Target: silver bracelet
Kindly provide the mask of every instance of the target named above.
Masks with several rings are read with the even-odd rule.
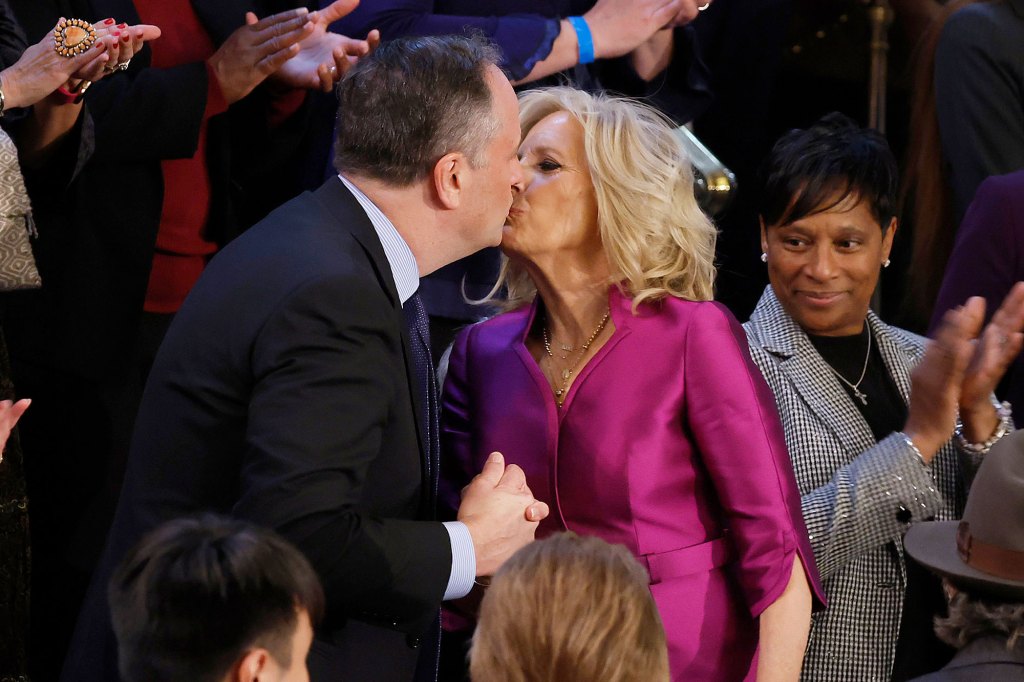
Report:
[[[995,430],[988,439],[981,443],[969,443],[963,433],[963,425],[958,421],[955,436],[958,446],[971,454],[982,455],[987,454],[995,443],[1015,428],[1012,419],[1012,410],[1009,402],[1004,401],[996,407],[999,422]]]

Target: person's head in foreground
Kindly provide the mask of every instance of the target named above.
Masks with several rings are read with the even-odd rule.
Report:
[[[325,600],[318,577],[302,553],[273,532],[241,521],[207,515],[170,521],[148,534],[124,559],[110,582],[108,596],[119,649],[119,669],[124,682],[303,682],[309,679],[305,661],[313,638],[312,624],[321,618]]]
[[[807,333],[822,336],[845,336],[860,333],[882,268],[887,265],[897,225],[895,213],[898,180],[896,162],[884,137],[876,131],[861,128],[843,114],[830,113],[807,129],[792,130],[777,141],[763,165],[760,206],[761,247],[772,289],[788,315]]]
[[[520,125],[523,137],[519,151],[525,178],[511,208],[500,246],[508,258],[495,291],[508,284],[507,309],[532,301],[538,281],[551,282],[556,287],[582,273],[596,285],[623,284],[635,304],[670,296],[694,300],[709,300],[713,297],[715,229],[694,198],[692,166],[670,122],[660,113],[636,101],[562,87],[526,91],[520,95]]]
[[[668,662],[664,631],[648,586],[648,574],[624,547],[609,544],[597,538],[562,533],[532,543],[521,549],[499,569],[484,597],[470,653],[470,669],[473,682],[549,682],[579,680],[591,682],[668,681]]]
[[[908,531],[904,542],[906,550],[914,559],[941,577],[950,600],[948,617],[936,619],[936,632],[941,639],[960,650],[977,639],[986,638],[996,640],[1024,660],[1024,430],[1018,430],[1000,440],[985,457],[971,487],[962,520],[928,522],[915,525]]]

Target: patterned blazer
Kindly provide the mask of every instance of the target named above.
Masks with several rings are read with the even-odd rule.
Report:
[[[898,432],[876,442],[867,423],[805,333],[785,311],[769,285],[746,325],[751,355],[774,392],[802,500],[803,515],[829,604],[828,608],[814,614],[802,675],[803,680],[881,681],[890,679],[898,635],[906,582],[902,537],[911,523],[926,520],[952,520],[960,517],[966,496],[966,486],[981,460],[948,442],[927,467]],[[911,369],[923,354],[925,338],[885,324],[870,310],[867,319],[885,364],[905,402],[909,399]]]

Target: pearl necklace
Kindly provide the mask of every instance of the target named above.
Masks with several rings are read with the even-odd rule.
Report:
[[[610,318],[610,309],[604,315],[594,331],[587,340],[580,346],[577,357],[570,366],[561,371],[561,386],[553,388],[555,399],[559,409],[563,405],[568,389],[569,382],[574,372],[589,348],[604,329]],[[546,323],[542,330],[543,344],[548,357],[553,361],[555,357],[551,347],[551,336]],[[569,356],[562,356],[566,360]]]

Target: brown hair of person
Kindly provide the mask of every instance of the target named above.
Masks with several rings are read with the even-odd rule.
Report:
[[[470,652],[471,677],[476,682],[562,682],[575,679],[591,682],[665,682],[669,679],[665,634],[650,592],[647,572],[625,548],[596,538],[561,533],[523,547],[498,571],[482,602],[479,621]]]
[[[909,147],[901,192],[902,214],[912,222],[911,275],[908,279],[903,310],[910,326],[923,328],[927,325],[940,288],[944,271],[953,247],[956,229],[945,159],[942,152],[935,96],[935,57],[942,30],[950,16],[965,6],[992,0],[953,0],[945,6],[921,38],[914,57]]]

